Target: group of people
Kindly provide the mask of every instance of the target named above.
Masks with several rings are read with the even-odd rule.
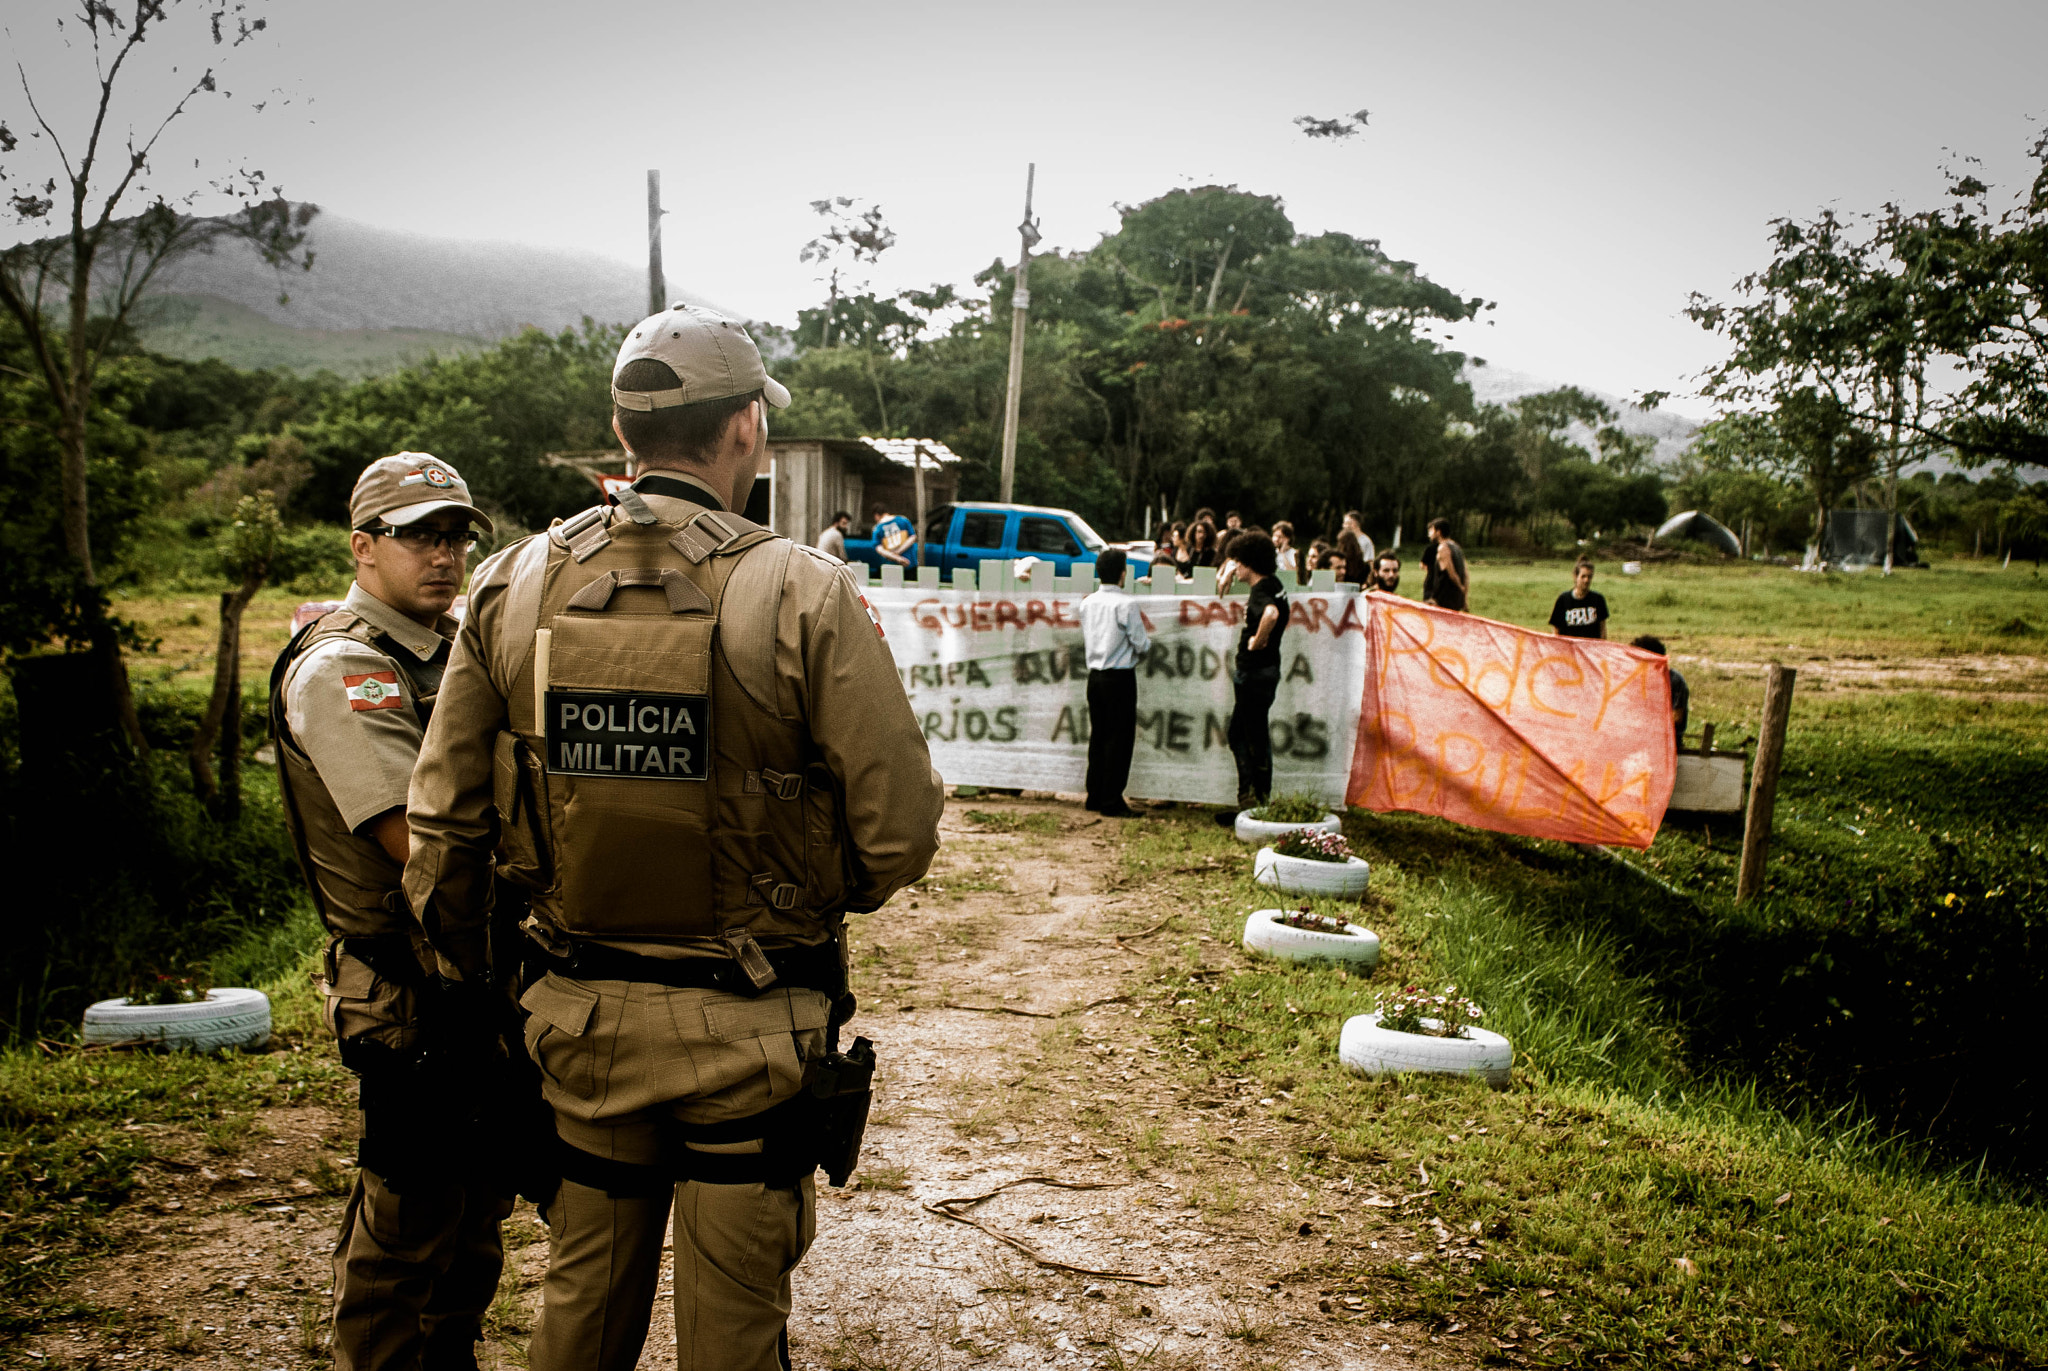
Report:
[[[1096,569],[1100,587],[1082,600],[1079,610],[1088,669],[1089,747],[1086,780],[1086,808],[1113,817],[1133,816],[1124,794],[1135,744],[1137,666],[1151,647],[1139,600],[1123,587],[1128,562],[1124,550],[1111,548],[1099,554]],[[1249,598],[1231,673],[1233,704],[1227,735],[1236,766],[1241,807],[1261,802],[1271,789],[1272,757],[1268,717],[1282,677],[1281,643],[1292,611],[1280,574],[1276,541],[1264,532],[1247,530],[1233,538],[1232,552],[1237,575],[1249,584]]]
[[[1281,643],[1291,615],[1285,573],[1293,570],[1296,587],[1308,584],[1310,567],[1293,560],[1292,527],[1283,520],[1272,531],[1241,527],[1237,512],[1226,515],[1218,589],[1243,579],[1250,589],[1231,673],[1234,700],[1227,732],[1236,770],[1239,808],[1262,803],[1270,793],[1273,770],[1268,718],[1282,677]],[[1136,668],[1151,647],[1138,600],[1124,588],[1127,554],[1113,547],[1098,555],[1098,587],[1079,607],[1088,672],[1087,689],[1090,724],[1085,804],[1092,811],[1114,817],[1134,816],[1125,796],[1135,743]],[[1464,612],[1469,600],[1469,580],[1462,548],[1451,538],[1447,521],[1440,519],[1430,523],[1423,600],[1440,608]],[[1591,589],[1595,567],[1583,555],[1574,566],[1573,586],[1558,596],[1548,622],[1556,635],[1604,640],[1610,615],[1604,596]],[[1364,590],[1398,593],[1403,563],[1392,551],[1372,557]],[[1189,525],[1168,528],[1176,555],[1184,548],[1207,549],[1216,536],[1201,510]],[[1365,540],[1354,513],[1347,514],[1337,548],[1315,545],[1347,567]],[[1682,674],[1671,670],[1671,715],[1676,738],[1682,743],[1689,713],[1689,690]],[[1664,643],[1645,634],[1630,645],[1665,656]],[[1232,822],[1235,815],[1226,811],[1218,822]]]
[[[841,1053],[838,1031],[851,1015],[843,923],[924,875],[937,848],[944,790],[880,629],[842,565],[739,517],[766,444],[768,409],[790,403],[739,322],[679,305],[632,329],[614,363],[610,420],[640,476],[599,505],[506,548],[476,569],[461,622],[449,616],[486,516],[453,466],[421,452],[370,462],[349,503],[355,581],[343,604],[296,633],[272,673],[272,720],[286,820],[328,937],[319,986],[343,1063],[359,1076],[363,1138],[334,1259],[332,1354],[339,1371],[470,1371],[503,1263],[500,1228],[516,1192],[535,1200],[548,1227],[549,1260],[527,1361],[537,1371],[626,1371],[639,1363],[672,1234],[677,1365],[684,1371],[786,1370],[792,1271],[814,1237],[818,1167],[842,1183],[855,1158],[875,1058],[863,1038]]]
[[[1294,525],[1277,520],[1270,529],[1245,524],[1239,511],[1227,511],[1219,528],[1212,509],[1202,508],[1190,520],[1163,522],[1154,530],[1151,576],[1156,580],[1162,569],[1170,566],[1178,580],[1191,580],[1195,567],[1216,566],[1219,592],[1249,579],[1235,550],[1239,539],[1254,535],[1266,538],[1274,548],[1278,576],[1299,588],[1310,585],[1314,571],[1331,571],[1336,582],[1396,594],[1403,565],[1397,551],[1378,552],[1363,526],[1360,511],[1347,511],[1335,540],[1314,539],[1306,549],[1296,546]],[[1429,526],[1429,547],[1423,558],[1423,600],[1439,607],[1463,611],[1468,605],[1469,581],[1463,549],[1452,537],[1448,520],[1436,519]]]

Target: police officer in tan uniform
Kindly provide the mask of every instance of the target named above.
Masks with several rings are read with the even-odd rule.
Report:
[[[404,811],[411,776],[458,625],[447,613],[460,590],[475,525],[491,528],[453,467],[427,454],[407,452],[372,462],[357,481],[350,508],[356,579],[342,605],[301,630],[281,655],[272,676],[272,724],[287,822],[329,937],[321,986],[326,1020],[360,1085],[364,1125],[357,1175],[335,1252],[333,1356],[341,1370],[473,1368],[482,1314],[494,1295],[502,1263],[499,1227],[510,1203],[477,1183],[469,1124],[445,1078],[450,1044],[434,1018],[431,951],[398,890],[409,843]]]
[[[758,1371],[786,1365],[791,1271],[812,1241],[822,1119],[814,1101],[851,999],[844,994],[843,915],[875,908],[928,869],[944,795],[877,620],[842,565],[737,516],[760,468],[768,406],[789,403],[738,323],[681,305],[645,320],[624,340],[613,375],[614,424],[639,477],[610,501],[511,547],[481,568],[412,787],[406,892],[450,974],[473,980],[485,971],[484,904],[492,870],[531,892],[527,929],[544,969],[525,990],[526,1037],[560,1136],[562,1182],[545,1209],[552,1254],[529,1358],[534,1371],[626,1371],[643,1348],[672,1210],[679,1371]]]

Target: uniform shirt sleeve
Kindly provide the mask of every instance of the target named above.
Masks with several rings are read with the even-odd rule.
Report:
[[[807,593],[785,593],[785,617],[794,609],[799,620],[777,636],[800,650],[799,706],[827,766],[841,782],[854,869],[848,904],[857,912],[879,907],[889,896],[924,875],[939,846],[938,825],[944,806],[943,780],[930,763],[929,751],[876,618],[843,569],[835,569],[825,578],[803,575]]]
[[[423,736],[404,679],[385,655],[352,640],[335,638],[317,645],[296,663],[284,688],[286,719],[293,739],[307,756],[352,832],[392,808],[404,807]]]
[[[443,961],[443,971],[468,980],[482,975],[488,964],[487,937],[496,826],[493,767],[497,736],[509,726],[506,700],[489,673],[491,631],[501,623],[506,557],[481,567],[470,589],[469,607],[444,674],[407,799],[411,847],[402,889],[427,937]]]

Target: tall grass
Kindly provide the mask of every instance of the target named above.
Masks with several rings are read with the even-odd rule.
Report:
[[[1457,832],[1433,821],[1351,815],[1353,845],[1373,853],[1375,898],[1360,916],[1386,940],[1382,969],[1372,978],[1221,953],[1228,971],[1190,982],[1175,975],[1153,1022],[1206,1067],[1256,1072],[1269,1089],[1290,1091],[1296,1126],[1287,1159],[1324,1180],[1411,1198],[1409,1211],[1440,1216],[1454,1243],[1418,1265],[1368,1250],[1340,1254],[1314,1278],[1368,1296],[1372,1318],[1414,1320],[1431,1332],[1477,1326],[1530,1365],[1777,1365],[1783,1368],[2036,1366],[2048,1361],[2048,1212],[1989,1166],[1941,1165],[1918,1140],[1890,1135],[1865,1112],[1715,1066],[1714,1043],[1697,1041],[1623,935],[1599,927],[1619,906],[1670,899],[1635,874],[1551,846]],[[1476,998],[1517,1048],[1517,1087],[1504,1093],[1443,1079],[1368,1080],[1341,1070],[1333,1048],[1344,1017],[1368,1010],[1382,985],[1452,983]],[[1193,875],[1179,896],[1218,943],[1234,941],[1247,910],[1276,902],[1243,874],[1242,850],[1195,820],[1126,829],[1129,873],[1191,869],[1190,856],[1222,857],[1228,874]],[[1182,945],[1184,970],[1206,955],[1193,941]]]

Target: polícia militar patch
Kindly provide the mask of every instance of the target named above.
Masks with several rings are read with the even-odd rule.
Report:
[[[709,697],[692,695],[549,690],[545,697],[546,770],[554,774],[704,781],[709,777]]]

